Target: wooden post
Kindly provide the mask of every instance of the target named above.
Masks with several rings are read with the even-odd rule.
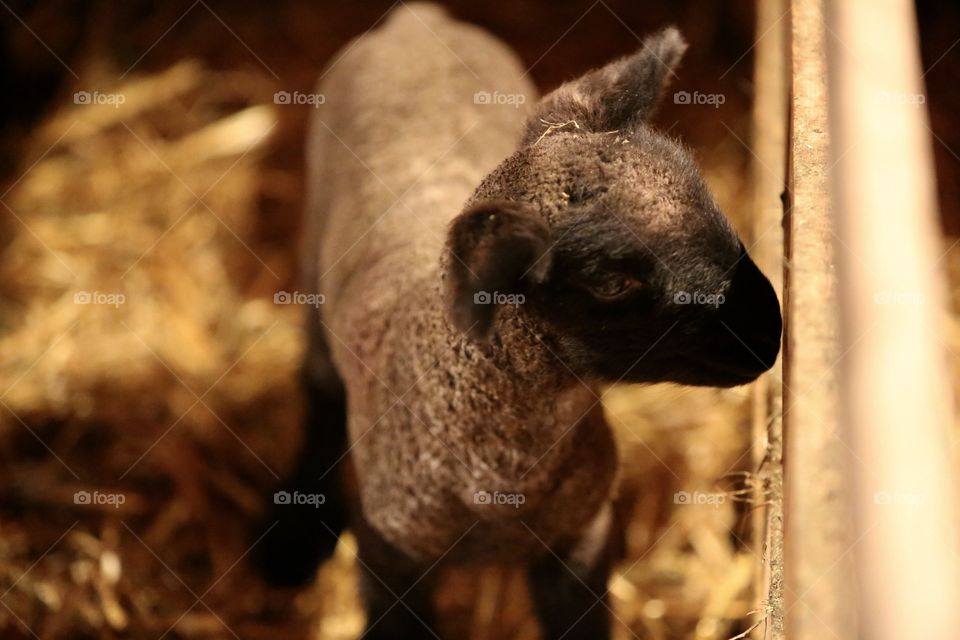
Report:
[[[838,338],[837,315],[838,298],[833,251],[833,222],[829,196],[830,152],[827,117],[827,36],[824,20],[824,0],[791,0],[791,111],[786,252],[783,428],[785,452],[785,593],[788,637],[792,640],[857,640],[856,596],[852,549],[854,541],[849,506],[848,455],[837,415],[838,397],[835,366],[842,356]]]
[[[756,24],[757,43],[755,47],[753,125],[751,142],[754,158],[751,168],[754,220],[750,251],[763,272],[768,275],[782,302],[783,294],[784,246],[782,193],[786,186],[785,170],[787,149],[788,89],[789,71],[787,61],[788,29],[787,0],[758,0]],[[756,470],[753,529],[753,544],[758,557],[755,592],[756,610],[765,613],[765,622],[757,626],[753,633],[755,639],[783,640],[783,512],[782,363],[781,358],[769,374],[764,376],[754,385],[753,408],[753,459]]]
[[[944,250],[939,236],[930,134],[925,108],[914,9],[911,0],[837,0],[831,4],[829,48],[835,207],[837,214],[836,252],[841,278],[840,310],[844,359],[841,366],[842,416],[850,447],[848,463],[854,475],[857,567],[862,594],[861,637],[870,640],[951,640],[960,636],[956,533],[957,477],[950,462],[953,408],[943,335],[945,313],[945,276],[938,266]]]

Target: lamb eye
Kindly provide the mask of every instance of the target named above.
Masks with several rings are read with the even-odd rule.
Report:
[[[624,274],[616,274],[607,277],[600,281],[590,284],[588,288],[593,295],[598,298],[604,300],[612,300],[620,298],[640,287],[641,283],[636,279]]]

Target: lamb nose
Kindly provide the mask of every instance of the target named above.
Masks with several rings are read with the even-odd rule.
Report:
[[[759,270],[750,258],[745,256],[739,263],[721,311],[721,321],[751,355],[758,366],[765,370],[773,366],[780,349],[782,322],[779,301],[773,288],[769,281]]]

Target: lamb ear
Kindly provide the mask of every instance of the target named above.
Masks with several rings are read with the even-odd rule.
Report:
[[[541,282],[546,278],[551,262],[549,228],[539,215],[518,203],[503,201],[487,201],[473,205],[452,221],[448,234],[445,261],[445,295],[450,319],[457,329],[477,339],[487,338],[491,330],[500,304],[523,303],[522,295],[530,284]]]
[[[650,117],[664,90],[687,47],[686,43],[677,28],[669,27],[646,38],[637,52],[564,84],[543,98],[530,119],[524,141],[529,144],[537,141],[549,127],[574,122],[579,129],[600,132],[624,129]]]

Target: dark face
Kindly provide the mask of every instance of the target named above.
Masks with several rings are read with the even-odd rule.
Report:
[[[574,143],[585,145],[580,157],[603,157],[603,168],[579,166],[566,176],[568,201],[551,215],[551,267],[541,283],[528,287],[531,303],[526,311],[538,319],[555,342],[558,354],[581,376],[608,381],[649,382],[669,381],[692,385],[733,386],[750,382],[773,365],[779,351],[782,325],[779,302],[770,283],[760,272],[707,191],[688,153],[657,135],[644,134],[626,144],[612,145],[602,140]],[[612,174],[619,177],[596,188],[597,177]]]
[[[740,245],[735,258],[719,266],[705,279],[702,265],[691,266],[680,259],[671,264],[643,246],[622,254],[594,253],[578,242],[556,247],[552,271],[543,284],[531,288],[527,312],[539,319],[555,342],[558,355],[581,376],[608,381],[643,382],[670,381],[685,384],[727,387],[748,383],[772,366],[780,349],[781,319],[779,303],[771,285]]]

